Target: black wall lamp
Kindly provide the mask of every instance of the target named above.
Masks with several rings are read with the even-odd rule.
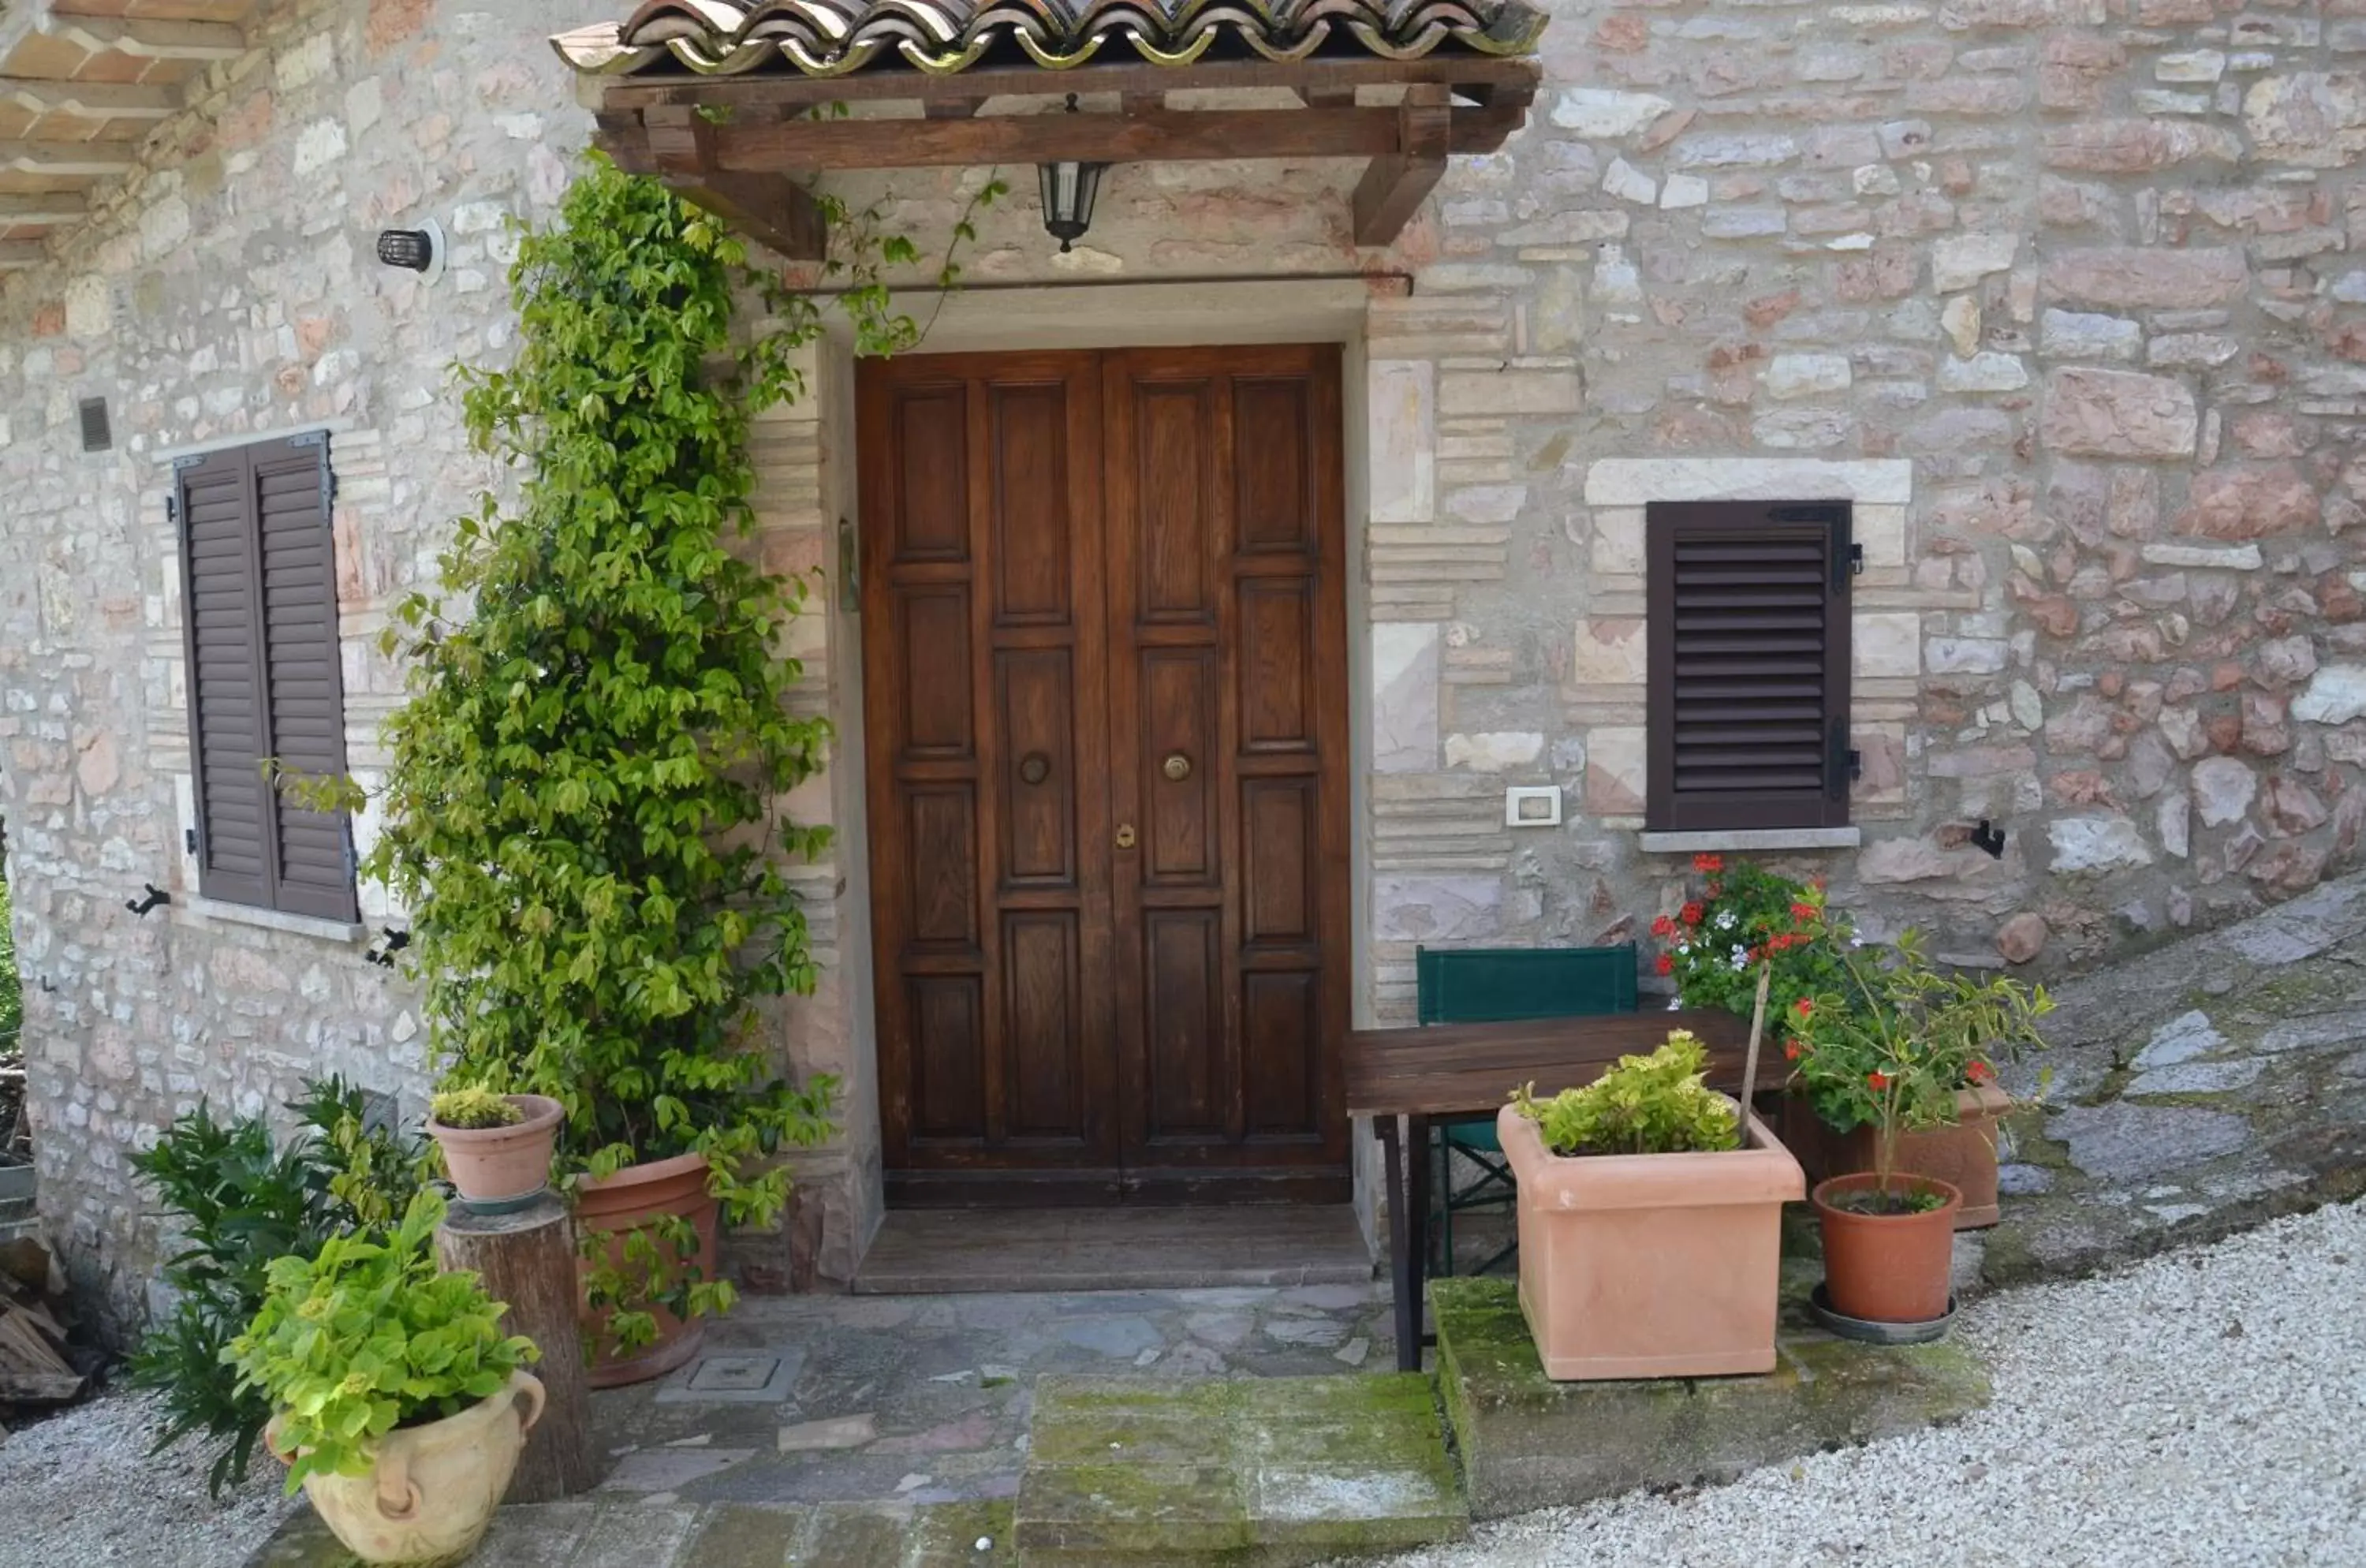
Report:
[[[1060,252],[1066,254],[1089,227],[1101,177],[1110,165],[1102,163],[1056,162],[1038,165],[1046,231],[1060,240]],[[1065,111],[1072,115],[1078,111],[1077,95],[1068,94]]]
[[[381,231],[377,237],[377,256],[381,264],[415,272],[426,285],[434,283],[444,273],[448,247],[442,229],[433,218],[423,220],[420,228]]]

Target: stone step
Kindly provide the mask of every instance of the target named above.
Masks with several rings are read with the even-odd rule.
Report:
[[[1753,1468],[1955,1419],[1988,1403],[1990,1384],[1985,1363],[1960,1341],[1880,1348],[1842,1341],[1813,1325],[1803,1303],[1820,1270],[1786,1265],[1777,1371],[1763,1376],[1556,1383],[1544,1375],[1512,1280],[1496,1278],[1438,1280],[1430,1284],[1443,1403],[1455,1434],[1472,1515],[1486,1518],[1582,1503],[1633,1490],[1728,1481]]]
[[[1447,1449],[1431,1379],[1413,1373],[1178,1382],[1099,1378],[1045,1378],[1037,1384],[1029,1461],[1016,1503],[1013,1535],[1025,1568],[1121,1563],[1129,1568],[1180,1568],[1200,1564],[1301,1564],[1461,1539],[1470,1519]]]

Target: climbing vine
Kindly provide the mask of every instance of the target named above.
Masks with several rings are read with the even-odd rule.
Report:
[[[567,1111],[561,1159],[599,1178],[637,1163],[696,1152],[732,1224],[769,1224],[785,1205],[790,1178],[770,1154],[827,1138],[837,1085],[824,1075],[800,1085],[781,1076],[750,1031],[764,998],[811,992],[817,979],[805,914],[783,864],[823,851],[829,829],[788,819],[779,802],[825,764],[831,726],[796,708],[800,661],[780,652],[783,625],[806,609],[809,583],[769,575],[730,547],[751,525],[750,418],[805,391],[797,356],[824,329],[823,301],[755,268],[720,220],[594,155],[550,228],[524,234],[511,279],[522,344],[508,368],[463,368],[466,425],[475,446],[519,474],[514,499],[485,493],[441,560],[444,603],[418,593],[401,603],[387,648],[408,658],[410,700],[389,723],[383,831],[366,864],[412,911],[412,967],[425,977],[433,1042],[452,1079],[554,1097]],[[880,211],[819,197],[836,240],[828,273],[860,354],[899,353],[921,335],[882,283],[883,269],[918,259],[910,240],[884,232]],[[659,1301],[679,1312],[727,1307],[728,1285],[693,1280]],[[957,221],[939,276],[950,288],[975,211],[1002,192],[989,178]],[[734,338],[734,300],[752,294],[769,316],[762,332]],[[610,1331],[628,1347],[654,1328],[636,1311],[618,1313]]]

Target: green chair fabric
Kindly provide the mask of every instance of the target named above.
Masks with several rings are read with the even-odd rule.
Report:
[[[1638,946],[1631,943],[1572,949],[1416,949],[1417,1017],[1422,1025],[1593,1016],[1639,1010]],[[1438,1123],[1436,1162],[1440,1175],[1432,1233],[1439,1238],[1441,1257],[1434,1260],[1434,1274],[1452,1275],[1454,1261],[1453,1216],[1458,1213],[1510,1206],[1515,1187],[1492,1118]],[[1456,1156],[1480,1171],[1476,1179],[1458,1189],[1454,1184]],[[1480,1266],[1481,1274],[1497,1267],[1517,1249],[1509,1244]]]

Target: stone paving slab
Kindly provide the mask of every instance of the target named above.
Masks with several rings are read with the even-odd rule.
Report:
[[[1559,1383],[1546,1378],[1511,1280],[1444,1279],[1430,1285],[1438,1340],[1440,1393],[1459,1448],[1471,1513],[1480,1519],[1582,1503],[1628,1491],[1726,1480],[1762,1465],[1956,1418],[1988,1402],[1988,1370],[1969,1348],[1953,1340],[1912,1348],[1877,1348],[1842,1342],[1811,1325],[1801,1303],[1817,1273],[1812,1268],[1786,1271],[1786,1311],[1778,1331],[1779,1366],[1758,1376]]]
[[[2053,1048],[2007,1072],[2007,1086],[2024,1097],[2039,1092],[2039,1069],[2051,1070],[2043,1105],[2008,1119],[2000,1144],[2003,1219],[1992,1231],[1957,1236],[1959,1289],[1977,1290],[2081,1273],[2173,1246],[2201,1245],[2277,1215],[2366,1193],[2366,874],[2327,885],[2253,919],[2065,982],[2044,1030]]]
[[[1470,1519],[1445,1443],[1430,1379],[1415,1374],[1377,1373],[1356,1376],[1155,1383],[1138,1380],[1055,1379],[1038,1386],[1034,1444],[1015,1510],[1014,1535],[1027,1564],[1291,1564],[1460,1539]]]

